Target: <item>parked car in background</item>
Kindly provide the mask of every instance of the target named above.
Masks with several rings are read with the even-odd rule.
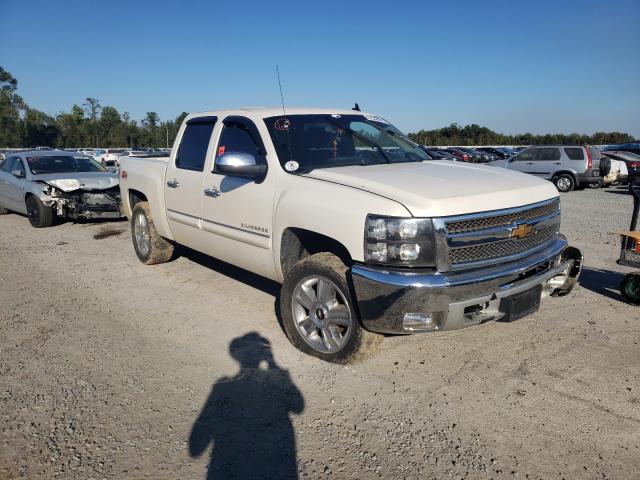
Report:
[[[617,145],[611,145],[605,148],[605,151],[624,151],[634,153],[640,156],[640,143],[635,142],[633,143],[629,143]]]
[[[99,154],[96,154],[95,159],[103,165],[106,166],[117,166],[118,156],[127,149],[121,148],[115,148],[113,149],[101,149]]]
[[[120,218],[120,196],[118,175],[107,171],[104,167],[91,158],[63,151],[28,151],[10,155],[0,164],[0,215],[13,211],[27,215],[32,226],[38,228],[52,226],[55,217],[75,219]]]
[[[516,152],[506,148],[502,147],[479,147],[475,149],[478,151],[485,152],[488,154],[498,157],[492,160],[504,159],[508,158],[514,155]]]
[[[549,145],[530,147],[525,149],[510,159],[490,162],[489,165],[530,174],[552,181],[560,192],[568,192],[577,187],[600,184],[602,180],[600,173],[600,165],[601,155],[598,149],[588,146]]]
[[[442,150],[454,156],[458,161],[462,161],[471,163],[475,162],[473,156],[468,153],[457,148],[446,148]]]
[[[438,160],[447,160],[456,161],[457,159],[455,156],[442,149],[432,148],[426,146],[420,145],[420,148],[426,153],[433,159]]]
[[[631,181],[640,178],[640,154],[636,154],[628,151],[609,150],[605,150],[600,153],[605,157],[625,162],[628,172],[628,180]]]

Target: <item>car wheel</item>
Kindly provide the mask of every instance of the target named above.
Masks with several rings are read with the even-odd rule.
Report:
[[[556,186],[559,192],[568,192],[572,191],[575,187],[575,181],[572,175],[568,174],[560,174],[554,179],[554,183]]]
[[[303,352],[329,362],[346,363],[362,358],[374,352],[376,346],[381,341],[382,336],[365,330],[361,327],[349,285],[347,276],[349,269],[337,256],[329,253],[320,253],[308,257],[296,264],[287,275],[281,289],[280,302],[280,309],[285,331],[292,344]]]
[[[43,228],[51,226],[53,223],[53,210],[51,207],[45,206],[39,198],[34,195],[30,195],[26,200],[26,205],[27,215],[32,226],[36,228]]]
[[[174,250],[174,245],[170,242],[158,234],[152,219],[148,202],[138,202],[132,210],[131,225],[132,238],[136,254],[141,262],[150,265],[168,262],[172,258]]]
[[[626,300],[636,305],[640,305],[640,273],[630,273],[625,275],[621,283],[620,288],[621,293]]]

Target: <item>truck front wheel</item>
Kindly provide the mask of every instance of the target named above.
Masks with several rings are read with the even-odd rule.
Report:
[[[138,202],[133,209],[131,220],[131,229],[133,242],[135,251],[140,261],[148,265],[164,263],[170,260],[173,254],[174,248],[173,244],[158,234],[152,219],[148,202]]]
[[[360,325],[348,282],[348,267],[335,255],[328,253],[320,253],[308,257],[296,264],[287,275],[283,284],[280,297],[280,307],[284,328],[292,344],[303,352],[329,362],[346,363],[362,356],[372,353],[382,337],[363,329]]]

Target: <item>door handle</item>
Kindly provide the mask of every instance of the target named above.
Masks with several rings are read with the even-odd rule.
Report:
[[[525,162],[525,164],[530,165],[534,165],[534,162]]]
[[[169,181],[167,181],[167,186],[171,188],[177,188],[179,187],[179,183],[177,180],[173,179]]]
[[[554,165],[562,165],[562,162],[554,162]]]
[[[220,196],[221,192],[214,187],[210,188],[205,188],[204,190],[204,194],[207,196],[211,197],[216,198]]]

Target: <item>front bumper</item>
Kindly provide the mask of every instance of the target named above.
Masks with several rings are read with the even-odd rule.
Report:
[[[518,261],[468,272],[448,273],[422,273],[394,270],[388,270],[362,265],[353,265],[351,273],[362,324],[368,330],[381,333],[406,334],[427,331],[454,330],[492,320],[498,320],[505,317],[506,312],[500,310],[502,299],[542,285],[542,296],[567,294],[575,286],[582,266],[582,254],[577,248],[569,247],[565,238],[559,237],[551,244],[534,255]]]

